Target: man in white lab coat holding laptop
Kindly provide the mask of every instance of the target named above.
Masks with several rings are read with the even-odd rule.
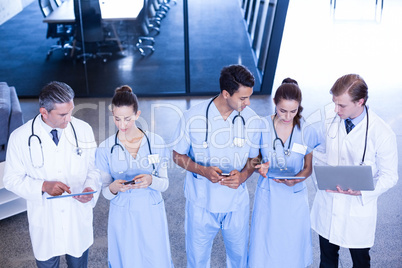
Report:
[[[351,189],[342,189],[337,186],[337,191],[325,190],[318,190],[311,211],[311,226],[319,235],[321,257],[320,268],[338,267],[339,247],[349,248],[353,263],[353,267],[370,267],[370,258],[369,251],[374,243],[377,213],[377,201],[378,197],[396,184],[398,179],[398,160],[396,138],[395,134],[387,124],[370,109],[366,105],[368,94],[368,88],[365,82],[358,74],[347,74],[338,79],[330,90],[335,106],[336,116],[327,122],[325,137],[325,163],[332,166],[357,166],[362,164],[371,166],[372,170],[375,188],[373,191],[359,191]]]

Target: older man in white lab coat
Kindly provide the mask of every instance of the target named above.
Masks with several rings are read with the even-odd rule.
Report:
[[[337,191],[319,190],[316,195],[311,212],[311,226],[320,236],[320,242],[321,258],[320,267],[338,267],[338,256],[339,246],[349,248],[353,263],[353,267],[370,267],[370,258],[369,251],[374,243],[377,213],[377,198],[383,193],[395,185],[398,179],[397,166],[398,166],[396,136],[389,126],[370,109],[365,105],[368,97],[368,89],[366,83],[359,75],[349,74],[338,79],[331,90],[337,116],[328,126],[326,138],[326,161],[328,165],[359,165],[363,160],[365,165],[371,165],[375,184],[375,191],[356,191],[348,189],[339,189]],[[367,134],[367,146],[364,145]],[[334,128],[334,124],[338,126]]]
[[[36,261],[38,267],[59,267],[60,255],[65,255],[69,267],[87,267],[88,257],[88,250],[93,241],[93,219],[92,210],[96,203],[99,194],[87,194],[61,198],[49,198],[69,194],[87,193],[100,190],[99,174],[94,165],[94,160],[96,145],[92,129],[87,123],[72,117],[74,92],[68,85],[60,82],[51,82],[43,88],[39,96],[40,114],[17,129],[10,136],[6,159],[4,182],[6,188],[27,200],[28,217],[31,240]]]

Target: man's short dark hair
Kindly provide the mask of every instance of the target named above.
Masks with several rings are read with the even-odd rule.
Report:
[[[74,96],[75,96],[74,92],[70,86],[65,83],[56,81],[52,81],[42,88],[42,89],[39,95],[39,104],[40,108],[44,108],[49,112],[54,109],[54,104],[59,103],[67,103],[73,100]]]
[[[252,73],[245,67],[241,65],[231,65],[225,67],[221,70],[220,79],[219,78],[221,92],[225,89],[231,96],[240,88],[238,87],[242,86],[253,88],[255,81],[255,79]]]

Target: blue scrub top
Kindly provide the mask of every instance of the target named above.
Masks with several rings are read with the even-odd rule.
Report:
[[[112,175],[113,180],[117,180],[120,179],[129,181],[139,174],[151,174],[153,170],[153,165],[149,161],[148,156],[150,153],[147,140],[145,136],[143,138],[135,159],[126,149],[122,150],[119,146],[115,146],[113,150],[113,156],[111,153],[111,149],[115,142],[115,135],[112,135],[99,145],[96,154],[96,166],[101,170]],[[148,137],[150,141],[151,149],[153,155],[158,154],[160,162],[154,164],[157,171],[163,166],[167,166],[170,154],[163,140],[159,135],[146,131],[145,133]],[[132,189],[125,192],[128,193],[132,191],[136,191],[153,190],[149,187],[144,189]],[[119,138],[116,142],[124,148],[124,145],[120,143]]]
[[[233,118],[239,113],[234,110],[228,118],[224,121],[213,101],[209,107],[208,118],[208,148],[203,147],[206,135],[206,110],[211,98],[190,108],[181,119],[174,135],[174,141],[178,143],[173,148],[177,153],[187,155],[195,162],[204,166],[217,166],[224,172],[229,172],[235,169],[241,171],[249,158],[253,158],[258,156],[261,136],[261,118],[251,109],[247,107],[240,113],[245,120],[244,131],[245,142],[243,147],[238,147],[233,144],[233,140],[237,129],[243,125],[242,121],[239,117],[232,124]],[[248,191],[245,183],[241,184],[238,189],[232,189],[226,186],[211,182],[206,178],[198,174],[187,172],[184,189],[186,198],[198,206],[215,213],[235,211],[244,206],[249,204],[249,200]]]
[[[273,147],[273,143],[276,137],[275,135],[273,123],[270,115],[263,120],[269,125],[269,133],[263,134],[261,140],[261,146],[262,162],[270,162],[270,165],[267,176],[271,178],[278,175],[287,175],[294,176],[302,170],[304,165],[304,156],[312,152],[319,144],[319,138],[317,130],[311,125],[307,125],[304,119],[302,117],[300,122],[301,130],[295,125],[293,132],[292,139],[290,142],[290,136],[284,143],[284,149],[290,148],[290,155],[284,157],[286,158],[287,168],[286,170],[280,170],[277,166]],[[261,178],[261,184],[267,184],[268,180]],[[304,187],[304,182],[295,185],[294,187]],[[269,186],[267,186],[261,185],[264,188]],[[291,143],[289,147],[289,142]]]

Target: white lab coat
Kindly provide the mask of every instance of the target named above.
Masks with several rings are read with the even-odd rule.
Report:
[[[367,146],[364,164],[372,166],[375,187],[375,191],[362,191],[360,196],[354,196],[336,193],[331,193],[321,190],[317,191],[311,212],[311,221],[312,229],[332,243],[347,248],[368,248],[373,246],[375,234],[377,213],[377,198],[383,193],[395,185],[398,179],[398,161],[396,137],[391,128],[373,112],[369,109],[369,124]],[[337,118],[333,123],[337,128],[328,124],[326,138],[326,164],[331,165],[359,165],[362,159],[364,148],[367,119],[367,115],[349,134],[346,134],[344,121]]]
[[[32,119],[16,130],[10,135],[6,158],[4,184],[7,189],[27,200],[27,207],[30,235],[35,258],[41,261],[45,261],[52,257],[67,254],[79,258],[86,249],[93,243],[92,209],[95,205],[99,194],[100,186],[99,173],[95,168],[94,161],[96,145],[92,128],[86,123],[72,117],[72,123],[75,129],[79,146],[83,152],[81,156],[76,154],[76,145],[74,135],[70,123],[63,131],[57,147],[42,125],[40,115],[34,122],[34,133],[41,138],[43,151],[44,165],[40,168],[34,168],[31,161],[28,144],[28,139],[32,132]],[[72,193],[81,193],[86,186],[98,191],[90,202],[84,204],[70,197],[57,199],[47,199],[48,193],[42,194],[42,185],[45,180],[50,181],[60,181],[69,186]],[[41,163],[41,150],[36,138],[31,138],[32,157],[35,164]]]

